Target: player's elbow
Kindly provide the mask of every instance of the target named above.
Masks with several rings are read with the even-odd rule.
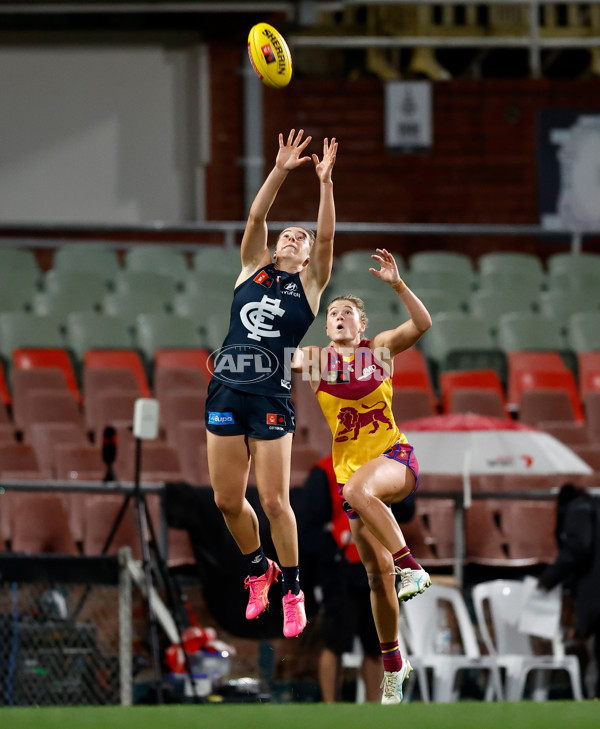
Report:
[[[426,311],[423,316],[419,317],[418,321],[413,321],[414,324],[420,336],[430,329],[433,323],[430,314]]]
[[[246,227],[247,230],[257,230],[262,228],[265,224],[265,216],[255,211],[251,208],[247,218]]]

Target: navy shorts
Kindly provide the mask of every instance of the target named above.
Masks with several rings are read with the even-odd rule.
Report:
[[[293,406],[289,398],[272,397],[248,393],[233,389],[213,378],[209,386],[205,410],[205,421],[207,430],[218,435],[240,435],[265,440],[277,439],[288,433],[295,433],[295,416]]]

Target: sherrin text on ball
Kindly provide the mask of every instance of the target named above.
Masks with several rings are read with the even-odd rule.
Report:
[[[292,74],[292,61],[290,51],[284,38],[274,27],[266,23],[258,23],[251,28],[248,37],[248,54],[253,68],[258,76],[265,85],[274,88],[283,88],[289,84]]]

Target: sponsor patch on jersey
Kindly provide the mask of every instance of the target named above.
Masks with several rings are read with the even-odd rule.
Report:
[[[284,284],[282,288],[282,293],[284,294],[293,296],[297,298],[301,298],[301,294],[297,291],[298,287],[297,283],[293,282],[289,282]]]
[[[327,372],[327,384],[345,384],[350,382],[350,376],[348,372],[343,370],[331,370]]]
[[[273,281],[269,276],[266,271],[262,270],[255,276],[253,280],[257,283],[267,288],[268,288],[272,285]]]
[[[208,416],[208,424],[213,425],[223,425],[234,424],[235,422],[232,412],[223,412],[209,411]]]
[[[285,425],[285,416],[274,413],[267,413],[266,418],[266,423],[269,425]]]

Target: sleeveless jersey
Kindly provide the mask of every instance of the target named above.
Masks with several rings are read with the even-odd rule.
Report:
[[[345,484],[352,474],[367,461],[377,457],[398,441],[406,443],[406,437],[399,430],[395,422],[391,406],[393,390],[391,378],[381,362],[376,359],[368,346],[369,340],[362,340],[353,357],[347,358],[337,353],[332,346],[323,350],[327,355],[327,363],[321,375],[321,379],[316,392],[320,406],[327,420],[333,436],[332,453],[334,470],[339,484]]]
[[[231,308],[229,330],[221,348],[215,356],[213,377],[234,389],[255,394],[289,398],[291,394],[290,363],[294,352],[315,317],[308,302],[298,273],[289,273],[275,269],[272,263],[262,268],[236,287]]]

